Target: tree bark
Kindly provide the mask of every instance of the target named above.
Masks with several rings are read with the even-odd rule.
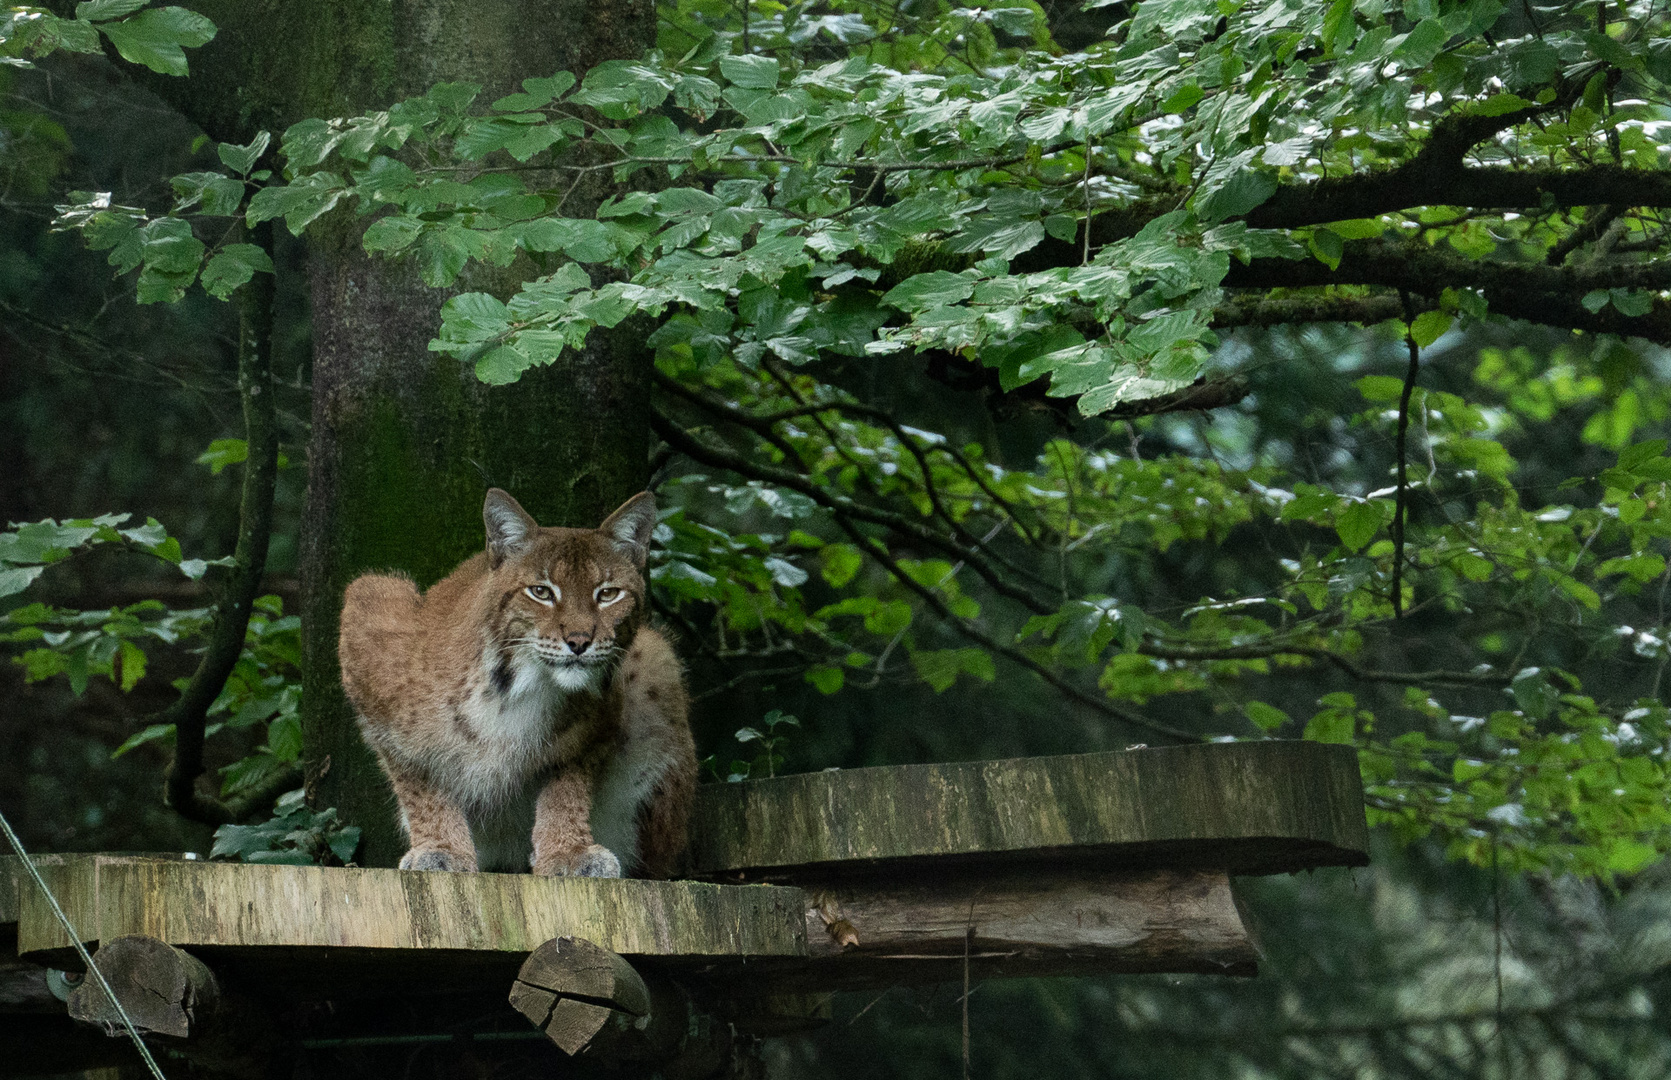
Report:
[[[480,502],[489,485],[510,490],[544,525],[591,526],[648,481],[648,356],[641,327],[620,327],[508,388],[486,388],[468,366],[427,351],[449,291],[423,286],[411,261],[368,257],[358,242],[365,220],[340,210],[308,233],[314,358],[309,487],[300,536],[304,649],[303,753],[310,801],[363,828],[360,863],[393,866],[403,848],[385,779],[361,741],[341,687],[335,650],[342,593],[348,581],[369,570],[402,570],[426,588],[483,545]],[[192,53],[189,80],[135,75],[219,140],[239,142],[310,116],[345,116],[381,108],[447,80],[482,84],[484,101],[513,90],[522,79],[568,70],[579,76],[600,61],[638,56],[654,41],[655,11],[650,0],[538,0],[484,6],[460,0],[405,0],[343,5],[322,0],[200,0],[192,5],[220,27],[214,42]],[[503,273],[459,282],[459,287],[507,295],[515,283]],[[576,192],[568,206],[582,215],[609,191]]]

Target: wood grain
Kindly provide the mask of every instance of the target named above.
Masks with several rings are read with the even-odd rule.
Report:
[[[783,985],[800,989],[847,989],[959,978],[966,954],[977,977],[1093,971],[1109,973],[1181,971],[1252,975],[1259,955],[1242,923],[1227,876],[1223,871],[1164,871],[1056,870],[1007,867],[994,872],[940,874],[929,877],[872,876],[807,887],[808,965]]]
[[[221,984],[208,967],[190,954],[154,939],[128,935],[102,945],[93,959],[135,1025],[142,1031],[186,1039],[198,1034],[222,1008]],[[74,990],[67,1003],[69,1014],[78,1021],[99,1026],[115,1037],[122,1033],[121,1015],[96,979],[89,977]]]
[[[1367,837],[1361,783],[1353,748],[1295,740],[1181,746],[1082,755],[842,770],[701,787],[693,825],[691,864],[696,877],[795,881],[837,868],[933,861],[936,866],[1008,860],[1096,865],[1218,869],[1240,874],[1288,872],[1320,866],[1367,864]]]
[[[549,1036],[554,1044],[571,1056],[581,1053],[616,1012],[633,1019],[649,1016],[651,1009],[650,991],[641,977],[623,957],[582,939],[563,937],[543,943],[523,962],[509,995],[509,1003]]]
[[[136,933],[176,946],[272,947],[525,954],[552,937],[577,935],[623,955],[686,958],[804,955],[804,899],[796,889],[641,881],[190,862],[92,855],[71,857],[41,870],[81,935],[92,942]],[[70,944],[42,898],[32,888],[19,894],[18,951],[21,956],[61,955]]]

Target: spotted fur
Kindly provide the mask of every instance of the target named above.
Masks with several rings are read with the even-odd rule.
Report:
[[[653,496],[641,492],[594,530],[542,528],[505,492],[492,488],[483,504],[488,546],[422,595],[405,576],[367,575],[351,583],[345,595],[339,647],[343,681],[363,734],[390,779],[410,846],[400,865],[408,870],[526,869],[549,876],[670,876],[683,850],[696,776],[694,748],[687,722],[688,700],[678,660],[664,637],[646,625],[645,559],[656,512]]]

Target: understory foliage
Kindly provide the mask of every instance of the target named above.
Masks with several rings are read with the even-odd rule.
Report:
[[[195,648],[212,629],[216,612],[212,607],[177,609],[151,599],[101,610],[74,610],[39,602],[21,604],[0,615],[0,641],[13,649],[28,684],[64,675],[74,695],[84,694],[91,679],[102,678],[129,693],[146,677],[152,651],[159,648]],[[299,618],[285,615],[278,596],[260,597],[248,625],[241,656],[208,710],[207,734],[253,728],[266,732],[256,752],[222,769],[220,796],[238,796],[299,759],[302,739],[299,719],[301,650]],[[52,564],[108,545],[174,565],[189,581],[201,579],[211,566],[228,566],[230,559],[184,559],[179,541],[154,519],[139,527],[123,527],[128,515],[115,514],[93,519],[36,522],[0,532],[0,599],[21,593]],[[173,744],[175,724],[151,722],[113,750],[117,758],[152,740]],[[175,689],[183,689],[188,679],[175,679]]]

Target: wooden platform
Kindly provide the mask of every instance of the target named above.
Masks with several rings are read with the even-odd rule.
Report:
[[[1216,869],[1235,874],[1263,874],[1367,863],[1367,830],[1356,753],[1350,746],[1275,740],[1168,747],[1094,754],[842,770],[701,787],[692,834],[692,873],[704,878],[801,881],[863,870],[904,870],[911,865],[982,866],[1014,862],[1118,868]]]
[[[701,788],[692,838],[692,881],[651,882],[237,864],[125,855],[44,855],[36,862],[89,945],[134,934],[186,949],[243,991],[286,1003],[347,1002],[428,994],[502,998],[522,961],[542,943],[561,936],[588,940],[658,977],[676,979],[710,1007],[733,1017],[766,1015],[763,998],[951,979],[1029,975],[1129,972],[1255,973],[1258,955],[1235,901],[1231,876],[1366,863],[1367,839],[1355,753],[1349,748],[1297,741],[1203,745],[1036,759],[848,770]],[[0,951],[32,964],[77,968],[65,935],[16,858],[0,858]],[[25,978],[39,1012],[62,1011]]]
[[[255,865],[95,854],[59,857],[40,870],[86,942],[139,934],[180,946],[239,950],[251,954],[273,948],[318,952],[467,952],[522,957],[553,936],[580,937],[628,957],[654,956],[680,960],[805,955],[804,898],[798,889],[669,882],[541,878],[530,875],[425,873],[396,870]],[[20,956],[72,964],[71,943],[14,856],[0,873],[11,875]]]

